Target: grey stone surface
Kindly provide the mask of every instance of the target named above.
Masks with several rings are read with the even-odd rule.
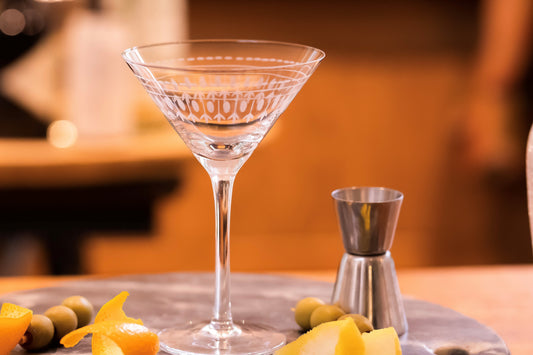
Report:
[[[125,304],[124,310],[128,316],[143,319],[145,325],[156,330],[165,328],[191,320],[205,320],[210,319],[213,295],[213,275],[205,273],[169,273],[171,274],[139,275],[69,282],[57,287],[31,290],[2,295],[0,302],[11,302],[30,308],[36,313],[42,313],[48,308],[59,303],[68,296],[78,294],[85,296],[94,304],[96,309],[123,290],[131,293]],[[415,299],[404,298],[409,330],[401,339],[403,355],[432,355],[437,348],[447,348],[451,350],[439,354],[459,354],[451,349],[462,349],[473,355],[508,355],[509,353],[503,341],[493,331],[476,321],[447,308]],[[234,319],[259,322],[270,325],[285,333],[290,342],[300,335],[291,310],[299,299],[309,296],[319,297],[326,301],[330,298],[333,287],[331,283],[268,275],[234,273],[232,277],[232,306]],[[45,353],[70,354],[91,354],[90,337],[88,336],[72,349],[52,349]],[[18,345],[11,355],[26,353]]]

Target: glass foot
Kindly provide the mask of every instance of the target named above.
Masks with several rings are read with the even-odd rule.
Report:
[[[267,326],[255,324],[249,324],[243,321],[234,325],[234,328],[227,337],[219,338],[214,336],[214,332],[209,323],[188,324],[181,328],[170,328],[162,330],[159,335],[161,350],[171,354],[235,355],[254,354],[271,354],[285,344],[285,336],[282,334]]]

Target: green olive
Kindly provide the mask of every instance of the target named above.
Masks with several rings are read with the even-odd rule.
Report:
[[[308,297],[299,301],[296,305],[294,312],[295,320],[298,325],[305,331],[311,329],[310,320],[311,315],[314,310],[318,307],[324,305],[323,301],[317,298],[313,297]]]
[[[57,342],[64,336],[77,328],[77,322],[78,322],[76,314],[69,308],[60,304],[59,306],[54,306],[48,309],[44,314],[46,316],[51,320],[54,326],[55,331],[54,338],[54,342]]]
[[[89,324],[92,319],[93,314],[94,310],[93,306],[85,297],[79,296],[71,296],[62,301],[62,305],[67,307],[74,311],[77,317],[78,322],[77,323],[77,327],[79,328]]]
[[[345,313],[342,309],[335,305],[321,305],[314,310],[311,315],[310,320],[310,326],[313,328],[320,324],[331,321],[335,321],[341,316],[345,314]]]
[[[368,332],[374,330],[373,326],[369,319],[364,316],[360,314],[346,314],[339,317],[339,321],[340,320],[348,318],[352,318],[354,321],[357,327],[361,333]]]
[[[33,314],[31,322],[22,339],[20,344],[24,349],[29,350],[41,350],[46,348],[51,342],[54,336],[54,326],[51,320],[47,317],[43,315],[39,314]]]

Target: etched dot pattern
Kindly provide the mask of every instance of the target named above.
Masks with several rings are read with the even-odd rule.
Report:
[[[280,114],[290,103],[312,72],[313,66],[279,58],[231,56],[199,56],[197,57],[186,57],[154,62],[153,65],[161,67],[160,76],[156,69],[148,75],[144,72],[138,72],[139,69],[134,69],[135,74],[169,120],[181,119],[193,122],[227,122],[256,120],[276,113]],[[205,69],[202,63],[212,63],[216,73],[205,74],[194,69]],[[183,71],[178,69],[179,63],[183,63]],[[168,70],[172,68],[175,73],[171,76]],[[245,62],[257,63],[248,67]],[[271,67],[261,63],[273,63]],[[252,74],[243,72],[249,68]],[[223,62],[231,62],[227,67]]]

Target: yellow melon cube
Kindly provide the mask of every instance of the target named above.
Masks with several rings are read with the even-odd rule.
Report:
[[[297,339],[275,352],[275,355],[365,355],[365,349],[363,339],[352,318],[342,320],[324,323],[316,327],[310,331],[302,335]]]
[[[380,329],[372,331],[368,333],[363,333],[362,336],[365,346],[365,355],[401,355],[402,353],[398,336],[393,326],[388,328]]]

